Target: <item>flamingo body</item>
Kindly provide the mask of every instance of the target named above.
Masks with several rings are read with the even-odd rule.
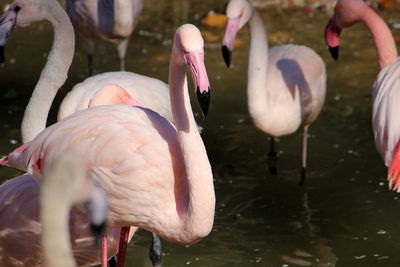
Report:
[[[53,157],[63,151],[74,149],[87,141],[89,149],[85,153],[90,167],[90,174],[94,179],[99,181],[109,197],[109,227],[132,225],[132,221],[141,221],[139,227],[144,226],[150,231],[152,227],[163,229],[167,232],[156,233],[168,240],[177,242],[182,238],[180,234],[176,232],[180,216],[184,216],[188,208],[184,203],[188,201],[187,184],[183,179],[185,171],[178,162],[182,162],[182,153],[179,149],[179,144],[174,126],[170,122],[149,109],[119,105],[109,105],[96,107],[77,112],[58,123],[47,128],[25,147],[22,153],[9,154],[7,165],[19,168],[32,174],[38,181],[42,179],[42,165],[51,164]],[[152,214],[157,214],[159,221],[155,221]],[[152,200],[150,206],[149,196]],[[151,187],[152,193],[148,194]]]
[[[389,167],[395,152],[395,149],[400,139],[400,121],[398,118],[400,111],[399,103],[400,97],[400,59],[397,60],[383,68],[380,72],[373,86],[373,96],[372,125],[377,149],[385,163],[385,165]]]
[[[100,90],[107,90],[107,85],[114,84],[122,88],[131,98],[136,100],[140,105],[151,109],[157,112],[172,122],[172,116],[168,89],[168,85],[157,79],[129,72],[108,72],[102,74],[96,75],[86,79],[81,83],[74,86],[61,103],[59,110],[58,118],[59,120],[64,118],[79,110],[90,107],[93,99]],[[107,99],[109,100],[114,92],[109,92]]]
[[[266,88],[273,88],[273,90],[267,90],[267,98],[263,101],[268,101],[267,108],[261,113],[253,109],[253,102],[249,99],[249,110],[255,124],[260,129],[269,135],[277,137],[294,133],[301,125],[305,126],[311,124],[317,117],[322,108],[324,102],[326,89],[326,80],[325,65],[319,56],[311,49],[305,46],[293,45],[284,45],[270,48],[268,51],[268,63],[266,83]]]

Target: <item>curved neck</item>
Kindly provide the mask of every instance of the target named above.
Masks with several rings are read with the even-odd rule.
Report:
[[[47,62],[33,91],[32,95],[26,108],[21,128],[22,138],[23,143],[30,141],[40,132],[46,128],[47,117],[53,101],[59,89],[64,83],[67,77],[69,68],[71,64],[73,57],[75,42],[73,27],[66,13],[56,1],[52,6],[51,4],[48,19],[53,26],[54,34],[54,39],[51,51],[48,56]]]
[[[49,186],[47,183],[43,183],[41,190],[41,210],[40,212],[42,228],[42,238],[43,266],[48,267],[56,266],[67,267],[75,267],[76,265],[75,261],[72,255],[72,251],[69,233],[69,219],[71,203],[60,190],[57,190],[57,186],[49,181]],[[53,180],[57,181],[56,177],[52,177],[48,176],[47,180]]]
[[[189,194],[189,202],[187,208],[187,215],[181,224],[184,237],[191,237],[199,235],[199,233],[208,233],[212,227],[215,207],[215,200],[212,171],[205,148],[197,128],[190,103],[186,75],[186,67],[185,63],[180,61],[174,48],[171,57],[169,79],[170,98],[173,117],[179,139],[186,171]]]
[[[249,22],[250,34],[250,47],[248,67],[248,87],[247,91],[248,95],[248,103],[249,111],[254,119],[259,114],[264,116],[264,112],[268,103],[267,98],[267,94],[266,81],[267,77],[268,55],[268,45],[266,31],[262,20],[258,13],[254,10],[251,18]]]
[[[396,46],[391,32],[389,28],[380,16],[375,13],[372,9],[367,6],[365,6],[360,12],[361,21],[364,23],[369,30],[373,38],[378,57],[378,62],[381,69],[390,64],[396,60],[398,56]]]

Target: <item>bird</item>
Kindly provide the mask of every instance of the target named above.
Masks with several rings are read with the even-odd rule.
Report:
[[[91,231],[98,241],[106,228],[107,212],[107,199],[105,193],[99,185],[88,177],[87,168],[84,158],[79,158],[74,151],[67,151],[52,162],[52,165],[43,167],[43,174],[44,178],[41,185],[40,196],[40,221],[42,226],[41,237],[43,260],[43,266],[47,267],[58,266],[72,267],[77,265],[73,253],[71,241],[69,217],[71,209],[76,205],[86,213],[89,219]]]
[[[308,130],[309,126],[318,116],[324,103],[326,91],[326,75],[325,64],[317,53],[308,47],[290,44],[269,48],[264,24],[258,12],[245,0],[231,0],[226,7],[227,22],[222,44],[222,53],[226,64],[229,68],[235,38],[239,30],[248,23],[250,31],[250,48],[248,64],[247,98],[249,112],[256,127],[272,137],[270,139],[269,168],[272,174],[276,173],[276,165],[272,162],[277,160],[273,138],[294,133],[299,127],[303,125],[302,158],[302,167],[300,185],[304,183],[306,176],[307,146]]]
[[[37,21],[46,19],[50,21],[55,30],[55,36],[51,52],[50,53],[46,65],[42,71],[40,78],[36,86],[25,113],[22,125],[22,138],[24,143],[32,139],[35,135],[46,127],[47,116],[56,93],[66,79],[68,70],[72,61],[74,46],[74,35],[71,23],[66,13],[57,2],[52,0],[46,2],[46,6],[34,1],[14,1],[7,12],[0,17],[0,41],[2,48],[0,52],[4,52],[4,47],[9,36],[15,25],[22,26],[27,26]],[[98,105],[121,103],[131,105],[136,105],[138,104],[125,90],[114,84],[109,84],[103,86],[91,99],[87,107]],[[29,202],[37,203],[37,192],[38,188],[35,182],[31,181],[32,177],[28,175],[23,178],[16,176],[16,182],[22,182],[26,184],[23,192],[29,195],[25,198],[19,198],[13,205],[14,207],[19,206],[23,210],[23,205]],[[12,184],[6,184],[1,186],[3,191],[10,191],[16,194],[21,194],[22,191],[7,189]],[[7,254],[11,259],[14,253],[21,253],[10,248]],[[114,230],[109,236],[116,239],[119,233]],[[33,216],[30,221],[38,221],[33,213],[26,213]],[[110,247],[114,254],[117,250],[114,245],[114,248]],[[38,261],[34,261],[29,265],[39,264]],[[32,235],[31,239],[37,239],[37,235]],[[84,220],[80,220],[78,224],[83,224]],[[41,5],[40,11],[36,5]],[[29,253],[23,256],[29,257]],[[36,250],[30,251],[35,254]],[[14,229],[16,233],[19,229]],[[41,13],[42,9],[46,12]],[[1,204],[5,205],[4,200]],[[22,223],[20,226],[25,227]],[[24,222],[31,223],[26,220]]]
[[[125,71],[125,57],[130,37],[135,27],[143,8],[143,0],[104,0],[100,1],[86,0],[66,0],[66,9],[78,36],[82,40],[83,46],[88,58],[89,77],[93,75],[93,56],[96,42],[100,40],[116,44],[120,63],[120,70]]]
[[[169,96],[168,85],[160,80],[134,73],[118,71],[120,72],[109,72],[93,76],[74,86],[61,103],[58,114],[58,120],[66,117],[76,111],[98,105],[115,104],[140,105],[153,109],[172,122],[172,114]],[[74,50],[74,36],[72,26],[65,12],[60,11],[54,15],[52,9],[40,17],[34,13],[24,13],[22,17],[28,17],[28,20],[33,22],[39,20],[47,19],[51,21],[55,33],[55,37],[49,58],[26,108],[21,127],[22,140],[24,144],[29,141],[46,127],[48,114],[57,91],[65,81],[71,64]],[[153,234],[152,244],[150,248],[150,258],[154,266],[159,265],[161,260],[160,239]],[[16,23],[16,12],[14,12],[11,22],[15,24],[2,30],[4,38],[3,43],[5,44],[10,33]],[[60,21],[51,18],[60,16]],[[19,10],[19,6],[15,4],[15,10]],[[19,15],[19,20],[27,21]]]
[[[34,139],[0,160],[0,164],[21,169],[31,174],[40,183],[42,177],[41,166],[51,165],[56,156],[66,150],[70,150],[85,144],[85,149],[81,151],[88,163],[90,177],[99,183],[106,192],[109,204],[108,223],[109,227],[121,227],[134,226],[148,230],[169,241],[185,244],[193,244],[209,234],[212,228],[215,209],[215,196],[212,171],[204,145],[197,129],[190,103],[186,75],[186,68],[191,72],[198,100],[203,113],[207,113],[210,100],[210,86],[204,62],[204,43],[200,31],[194,25],[186,24],[179,27],[176,31],[173,44],[169,71],[169,89],[174,125],[154,111],[144,107],[123,105],[106,105],[93,107],[79,111],[50,126],[37,135]],[[125,257],[119,256],[117,266],[122,266]]]
[[[339,55],[340,36],[342,29],[349,27],[359,22],[363,23],[368,29],[372,37],[377,53],[377,59],[380,70],[372,89],[372,125],[376,147],[385,164],[388,169],[388,178],[389,188],[400,192],[400,177],[400,121],[397,119],[400,114],[400,93],[398,89],[400,85],[400,64],[394,39],[392,34],[389,28],[381,17],[361,0],[339,0],[336,5],[334,13],[330,19],[325,29],[325,40],[331,53],[333,58],[337,60]]]

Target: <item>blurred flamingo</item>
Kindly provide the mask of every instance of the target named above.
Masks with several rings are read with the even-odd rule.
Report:
[[[105,228],[107,217],[107,201],[105,193],[97,183],[88,178],[88,174],[83,160],[75,156],[75,152],[67,152],[55,159],[52,165],[43,167],[43,172],[44,178],[41,186],[40,195],[40,219],[42,227],[42,236],[41,236],[43,256],[43,266],[47,267],[60,266],[77,266],[74,258],[69,231],[70,223],[69,224],[70,211],[73,205],[84,205],[91,223],[90,228],[98,241]],[[86,257],[89,255],[81,255]]]
[[[400,114],[400,61],[398,57],[396,46],[390,30],[384,21],[369,7],[362,0],[339,0],[335,8],[335,12],[330,19],[326,27],[325,34],[325,39],[333,57],[337,59],[339,55],[339,37],[342,29],[351,26],[358,22],[362,22],[367,27],[370,32],[374,42],[378,57],[378,62],[380,69],[378,76],[373,86],[373,100],[372,123],[376,147],[385,163],[388,168],[388,175],[389,187],[400,192],[400,121],[398,118]]]
[[[170,241],[185,244],[197,242],[211,231],[214,216],[215,200],[212,172],[204,145],[197,130],[189,99],[186,76],[186,66],[191,71],[199,101],[204,113],[207,112],[209,101],[209,83],[204,63],[203,40],[199,31],[194,25],[184,25],[176,30],[170,64],[169,87],[174,125],[155,112],[147,108],[122,105],[99,106],[77,112],[44,130],[30,142],[21,147],[1,160],[2,164],[18,168],[31,173],[38,181],[42,179],[41,167],[51,165],[55,157],[64,151],[87,144],[85,150],[80,150],[88,161],[90,177],[99,182],[108,196],[109,206],[108,222],[111,227],[136,226],[153,232]],[[118,256],[118,266],[122,266],[124,259],[123,255]]]
[[[143,8],[143,0],[104,0],[100,1],[86,0],[66,0],[67,7],[66,10],[78,35],[82,40],[88,59],[89,76],[93,75],[93,55],[96,41],[101,40],[117,44],[117,49],[120,62],[120,70],[125,71],[125,57],[130,37],[132,33]]]
[[[248,67],[248,77],[247,90],[249,111],[256,127],[271,136],[270,143],[270,160],[274,161],[276,157],[273,138],[294,133],[301,125],[303,126],[302,165],[301,179],[300,184],[304,183],[306,176],[307,139],[309,125],[316,119],[324,103],[326,90],[326,76],[325,65],[320,57],[308,47],[295,45],[286,45],[273,47],[269,49],[264,25],[260,16],[246,0],[231,0],[228,4],[226,11],[228,20],[222,44],[222,50],[225,62],[229,68],[235,38],[237,33],[245,24],[249,22],[250,34],[250,49]],[[276,166],[270,164],[271,173],[276,173]]]

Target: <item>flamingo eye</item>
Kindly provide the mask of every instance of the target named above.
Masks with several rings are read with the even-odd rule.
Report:
[[[123,99],[124,101],[128,101],[129,98],[126,96],[124,96]]]

